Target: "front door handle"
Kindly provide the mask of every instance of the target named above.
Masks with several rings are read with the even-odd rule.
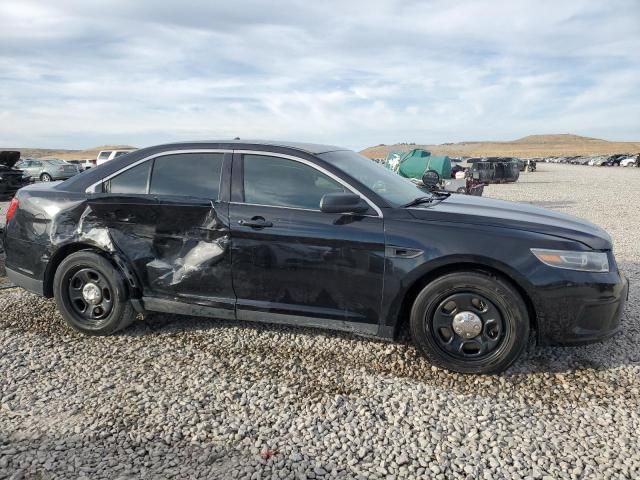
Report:
[[[245,226],[257,229],[272,227],[274,223],[267,221],[262,217],[254,217],[249,220],[242,219],[237,222],[242,226]]]

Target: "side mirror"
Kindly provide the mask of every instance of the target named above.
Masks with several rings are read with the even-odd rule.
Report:
[[[345,214],[350,213],[361,213],[365,212],[369,209],[369,205],[358,195],[351,193],[330,193],[323,196],[320,202],[320,210],[325,213],[341,213]]]
[[[428,170],[423,174],[422,179],[422,181],[425,186],[429,187],[433,187],[437,186],[440,182],[441,179],[439,174],[434,170]]]

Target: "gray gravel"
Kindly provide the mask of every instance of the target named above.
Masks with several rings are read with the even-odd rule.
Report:
[[[155,315],[110,338],[90,338],[73,333],[63,326],[52,301],[43,300],[18,289],[0,291],[0,478],[437,478],[494,479],[505,478],[636,478],[640,476],[640,327],[640,216],[640,169],[602,168],[540,164],[537,172],[524,175],[518,184],[487,187],[486,196],[524,201],[588,218],[606,228],[613,236],[619,264],[631,279],[631,297],[623,318],[623,333],[604,343],[576,348],[531,348],[508,373],[498,376],[463,376],[431,367],[406,340],[392,344],[311,330]]]

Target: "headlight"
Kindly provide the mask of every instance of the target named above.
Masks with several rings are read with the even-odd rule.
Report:
[[[549,266],[558,268],[581,271],[594,272],[609,272],[609,267],[608,257],[605,252],[596,252],[588,251],[584,252],[578,251],[552,250],[532,248],[531,251],[541,262]]]

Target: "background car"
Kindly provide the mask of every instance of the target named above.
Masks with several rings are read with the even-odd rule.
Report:
[[[89,159],[87,160],[67,160],[67,162],[76,166],[80,172],[87,170],[96,166],[96,160],[94,159]]]
[[[100,165],[108,161],[118,157],[130,153],[136,149],[115,149],[113,150],[108,150],[100,151],[97,157],[96,162],[97,165]]]
[[[18,162],[20,157],[20,151],[0,151],[0,198],[9,198],[20,188],[30,183],[29,176],[15,166]]]
[[[55,159],[32,159],[20,161],[15,167],[22,170],[32,179],[47,182],[55,180],[64,180],[76,175],[80,171],[78,167],[63,160]]]
[[[639,157],[640,159],[640,154],[638,157],[634,156],[623,159],[619,162],[622,167],[632,167],[636,165],[638,160]]]

